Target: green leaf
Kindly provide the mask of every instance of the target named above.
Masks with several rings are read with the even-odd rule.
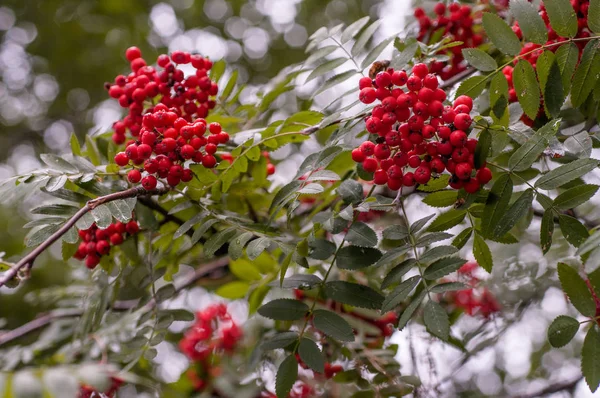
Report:
[[[325,46],[320,48],[312,53],[311,54],[304,62],[305,65],[309,65],[316,61],[319,61],[323,59],[328,55],[335,51],[335,50],[339,49],[339,46],[335,45],[328,45],[330,46]]]
[[[521,29],[524,38],[528,41],[538,44],[546,44],[548,38],[547,29],[543,20],[539,14],[537,8],[526,0],[512,0],[510,3],[510,12],[517,20]]]
[[[466,210],[461,210],[452,209],[447,212],[440,214],[429,226],[426,231],[433,232],[438,232],[445,231],[457,225],[462,222],[466,215]]]
[[[97,226],[102,229],[108,228],[112,222],[112,214],[110,210],[107,206],[103,204],[98,206],[91,210],[91,213]]]
[[[578,107],[584,103],[588,96],[592,91],[598,79],[598,75],[600,74],[600,55],[598,49],[599,44],[597,40],[593,40],[588,42],[584,49],[580,62],[574,74],[571,87],[571,101],[574,107]]]
[[[176,290],[174,285],[170,284],[169,284],[162,286],[156,293],[155,297],[157,302],[160,303],[172,297],[176,294]]]
[[[341,36],[341,44],[345,43],[355,37],[358,33],[369,21],[369,16],[366,16],[354,22],[344,29]]]
[[[410,258],[403,261],[392,269],[391,269],[382,282],[381,287],[383,289],[385,289],[393,284],[400,282],[403,276],[409,271],[413,268],[417,261],[413,258]]]
[[[401,240],[407,238],[409,234],[407,227],[403,224],[397,224],[387,227],[383,232],[383,238],[390,240]]]
[[[373,265],[382,257],[382,253],[378,250],[374,248],[368,248],[356,246],[345,246],[338,251],[336,262],[337,267],[341,269],[352,270],[361,269]]]
[[[220,221],[217,219],[208,219],[199,227],[196,230],[195,229],[191,240],[193,244],[197,243],[211,227]],[[243,234],[236,238],[234,244],[231,246],[236,246],[238,241],[245,244],[244,240]],[[232,251],[236,251],[235,247]],[[253,235],[250,235],[249,240]],[[242,247],[240,251],[244,248]],[[234,259],[236,258],[231,257]],[[228,250],[229,252],[229,247]]]
[[[428,195],[423,199],[423,203],[433,207],[448,207],[454,205],[458,197],[458,191],[454,190],[443,190],[441,191],[434,192]]]
[[[364,194],[362,185],[356,181],[352,180],[344,180],[337,189],[337,192],[342,198],[345,203],[352,203],[354,204],[362,201]]]
[[[217,289],[215,293],[220,296],[225,298],[232,299],[239,299],[245,297],[250,287],[249,283],[245,281],[232,281],[221,286]]]
[[[596,34],[600,34],[600,0],[590,0],[589,5],[587,19],[587,23],[590,30]]]
[[[421,280],[421,276],[417,275],[406,280],[397,286],[384,300],[381,308],[381,312],[384,313],[390,311],[394,309],[404,301]]]
[[[459,269],[463,265],[468,261],[460,258],[452,257],[450,258],[444,258],[439,260],[435,262],[425,269],[423,277],[428,280],[433,280],[438,279],[447,275]]]
[[[207,216],[207,212],[202,212],[195,215],[182,224],[175,232],[172,239],[176,239],[182,236],[188,232],[193,226],[200,223]]]
[[[454,246],[446,246],[438,246],[431,249],[427,251],[420,256],[419,262],[422,264],[427,264],[434,261],[438,260],[438,259],[450,256],[456,253],[459,250]]]
[[[479,137],[474,156],[474,162],[475,168],[479,169],[486,163],[487,159],[491,146],[492,140],[492,136],[489,130],[485,128],[481,133]]]
[[[543,93],[547,84],[550,71],[550,69],[555,60],[555,56],[553,52],[546,50],[538,57],[535,68],[537,75],[541,91]],[[559,72],[560,75],[560,69]]]
[[[453,237],[453,235],[445,232],[435,232],[433,233],[428,233],[420,236],[415,243],[415,247],[424,247],[436,242],[445,240]]]
[[[433,192],[441,190],[447,188],[450,176],[448,174],[444,174],[432,179],[426,184],[420,184],[416,187],[418,191],[427,192]]]
[[[555,61],[551,66],[549,71],[548,80],[545,87],[543,96],[546,113],[549,117],[559,117],[560,111],[565,99],[564,90],[559,66]]]
[[[262,276],[258,269],[254,264],[249,261],[245,259],[237,259],[239,260],[230,261],[229,268],[233,274],[239,278],[239,279],[251,282],[261,280]]]
[[[594,170],[598,165],[598,160],[583,158],[582,159],[578,159],[550,171],[544,175],[535,182],[536,187],[546,190],[555,189]]]
[[[473,249],[473,253],[478,264],[489,273],[491,273],[493,266],[493,260],[491,252],[487,244],[483,238],[477,232],[474,238]]]
[[[342,342],[351,342],[355,340],[353,329],[344,318],[333,312],[325,310],[316,310],[314,312],[313,323],[316,328],[328,336]]]
[[[275,349],[284,348],[297,341],[299,336],[297,332],[289,331],[285,332],[277,334],[271,338],[265,341],[263,341],[260,347],[264,350],[271,350]]]
[[[78,173],[79,171],[77,168],[62,158],[56,155],[50,154],[41,154],[40,157],[43,162],[51,168],[55,170],[63,171],[69,173]]]
[[[246,254],[250,260],[255,260],[258,256],[264,252],[264,250],[270,246],[272,242],[269,238],[261,237],[251,241],[246,249]]]
[[[492,71],[498,68],[496,61],[489,55],[485,52],[476,48],[462,48],[462,54],[467,62],[472,66],[477,69],[481,71],[487,72]]]
[[[424,289],[417,295],[413,297],[410,303],[403,312],[399,319],[398,328],[401,331],[407,324],[416,310],[418,309],[422,301],[427,293],[428,292]]]
[[[314,172],[308,177],[307,181],[325,181],[334,182],[340,180],[340,176],[336,173],[330,170],[319,170]]]
[[[483,236],[488,237],[493,235],[493,230],[500,220],[508,207],[509,202],[512,194],[513,184],[509,174],[503,174],[497,179],[488,195],[481,220],[481,231]]]
[[[45,188],[48,192],[53,192],[62,188],[68,180],[67,175],[61,175],[59,176],[54,176],[48,179]]]
[[[553,234],[554,230],[554,213],[550,208],[544,212],[541,222],[540,235],[540,240],[541,248],[544,254],[548,252],[551,247]]]
[[[569,189],[558,195],[554,201],[554,206],[560,210],[566,210],[574,208],[586,202],[593,197],[598,190],[599,186],[590,184],[584,184]]]
[[[285,288],[291,288],[295,289],[308,290],[323,282],[318,276],[311,274],[296,274],[285,278],[280,286],[279,281],[270,282],[269,286]]]
[[[467,289],[468,285],[465,284],[460,282],[450,282],[446,283],[442,283],[434,286],[430,289],[431,293],[439,294],[440,293],[444,293],[449,291],[453,291]]]
[[[298,353],[302,361],[312,369],[318,373],[324,373],[325,360],[321,351],[313,340],[303,337],[300,341],[298,349]]]
[[[403,50],[399,52],[394,54],[391,61],[390,66],[395,69],[401,69],[405,67],[414,57],[417,50],[419,46],[416,40],[406,46]]]
[[[429,332],[441,339],[447,341],[449,337],[450,325],[448,315],[443,307],[438,303],[430,299],[425,306],[424,311],[424,322]]]
[[[277,398],[286,398],[291,390],[297,379],[298,375],[298,364],[295,355],[291,354],[282,362],[278,369],[276,376],[276,392]]]
[[[269,213],[272,213],[277,210],[277,211],[288,202],[293,199],[296,195],[296,191],[303,185],[303,181],[294,180],[284,186],[276,193],[270,206]]]
[[[226,101],[233,90],[237,81],[239,72],[236,68],[232,73],[230,78],[222,92],[220,96],[220,97],[222,101]]]
[[[345,57],[339,57],[341,58],[336,58],[332,60],[329,60],[313,69],[306,79],[305,83],[307,83],[318,77],[319,77],[331,71],[340,66],[348,61]]]
[[[518,38],[507,23],[497,15],[485,12],[482,19],[484,29],[491,41],[502,53],[515,56],[519,54],[521,50],[521,44]]]
[[[510,121],[508,109],[508,90],[509,90],[507,78],[503,73],[496,73],[490,83],[489,96],[490,94],[490,105],[492,110],[491,115],[494,123],[507,127]],[[480,143],[484,135],[488,135],[493,143],[494,138],[486,129],[480,134],[479,141]],[[480,162],[481,158],[478,159],[477,152],[477,147],[476,152],[475,161]],[[497,136],[501,132],[496,131],[495,135]],[[504,144],[501,148],[504,149]]]
[[[548,339],[551,345],[556,348],[559,348],[564,346],[570,342],[576,334],[580,325],[578,321],[572,317],[561,315],[554,319],[548,329]]]
[[[374,22],[365,29],[363,31],[358,37],[355,42],[351,50],[352,56],[355,56],[364,51],[368,42],[377,30],[381,22],[380,20],[377,20]]]
[[[527,60],[520,60],[514,68],[513,75],[513,82],[519,103],[526,115],[533,119],[535,119],[538,113],[540,105],[540,87],[533,67]]]
[[[514,171],[522,171],[528,169],[532,165],[547,146],[550,138],[556,135],[560,124],[559,120],[552,120],[543,126],[518,149],[510,156],[508,163],[509,168]]]
[[[545,0],[544,4],[550,21],[550,25],[559,36],[574,38],[578,31],[578,24],[577,17],[569,0]]]
[[[600,333],[594,324],[588,331],[584,340],[581,353],[582,361],[581,359],[582,372],[587,384],[592,392],[595,392],[600,384]]]
[[[435,215],[436,214],[431,214],[429,215],[424,217],[418,220],[411,224],[409,229],[411,234],[414,234],[421,230]]]
[[[207,257],[211,257],[215,254],[218,249],[235,236],[237,232],[235,228],[232,227],[218,232],[211,236],[206,242],[204,246],[204,255]]]
[[[589,317],[595,316],[596,308],[595,301],[585,282],[574,268],[564,263],[557,263],[558,275],[563,291],[566,293],[574,307],[583,315]]]
[[[336,250],[336,245],[332,242],[328,241],[324,239],[315,239],[309,243],[309,257],[320,260],[325,260],[334,254]]]
[[[308,313],[309,309],[308,305],[300,301],[292,299],[276,299],[265,304],[258,309],[258,313],[263,316],[275,320],[292,321],[303,318]]]
[[[326,296],[333,300],[341,303],[363,308],[376,309],[380,309],[384,299],[382,295],[368,286],[342,281],[334,281],[332,282],[327,282],[324,289]]]
[[[577,219],[567,215],[561,214],[559,216],[559,225],[564,236],[567,241],[574,246],[577,247],[582,243],[589,237],[589,233],[586,227]]]
[[[363,70],[371,65],[381,54],[386,48],[396,37],[391,37],[382,41],[367,54],[363,60],[360,66]]]
[[[467,243],[471,236],[473,232],[473,228],[472,227],[468,227],[462,231],[457,235],[456,236],[452,242],[452,245],[456,247],[457,249],[461,249]]]
[[[60,225],[48,225],[44,227],[36,230],[33,230],[26,236],[25,243],[27,247],[33,247],[39,245],[47,239],[53,234],[60,229]]]
[[[508,233],[516,224],[520,220],[525,217],[532,205],[533,197],[533,189],[526,189],[519,197],[508,209],[502,216],[493,230],[491,235],[495,238],[501,237]]]
[[[474,99],[478,97],[482,93],[486,86],[487,80],[487,76],[475,75],[477,76],[472,76],[462,81],[458,88],[456,92],[455,97],[456,98],[461,95],[466,95]]]
[[[367,224],[360,222],[354,222],[351,226],[346,235],[346,240],[351,243],[357,246],[366,247],[372,247],[377,245],[378,239],[376,233]]]
[[[240,258],[243,254],[243,250],[248,241],[255,235],[251,232],[245,232],[229,242],[228,253],[232,260],[236,260]],[[214,219],[208,221],[213,221],[217,222],[218,220]],[[195,230],[194,234],[195,236],[196,232]]]
[[[562,78],[562,83],[565,97],[570,91],[572,77],[579,59],[579,49],[575,43],[570,42],[560,46],[556,52],[556,60],[560,70]]]

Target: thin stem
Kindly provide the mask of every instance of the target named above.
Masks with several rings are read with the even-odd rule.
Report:
[[[419,256],[416,246],[414,238],[410,230],[407,213],[404,204],[400,198],[399,205],[401,209],[409,231],[409,237],[410,243],[412,247],[414,256],[416,261],[417,268],[421,277],[421,280],[427,292],[429,299],[431,299],[430,291],[425,278],[424,279],[424,274],[422,268],[421,269],[422,264],[420,263]]]

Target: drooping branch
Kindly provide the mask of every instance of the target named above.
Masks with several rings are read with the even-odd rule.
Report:
[[[142,187],[140,186],[98,197],[89,201],[78,211],[61,227],[38,246],[14,265],[0,277],[0,288],[15,277],[21,269],[25,268],[30,269],[37,257],[68,232],[70,228],[74,226],[78,220],[98,206],[117,200],[135,197],[145,195],[161,195],[168,192],[169,188],[165,187],[148,191]]]
[[[79,317],[84,313],[83,309],[75,308],[70,309],[58,309],[45,314],[13,330],[4,333],[0,333],[0,346],[20,338],[34,331],[41,329],[59,319]],[[176,294],[192,285],[201,279],[211,275],[211,274],[228,266],[230,260],[227,256],[202,265],[192,272],[175,282],[175,286]],[[114,311],[125,311],[133,309],[139,304],[139,300],[126,300],[122,301],[116,301],[111,308]],[[156,306],[156,301],[152,299],[144,305],[143,310],[146,311],[150,310]]]
[[[554,394],[559,392],[566,391],[573,392],[573,391],[577,385],[583,378],[580,376],[572,380],[568,380],[564,382],[552,384],[541,390],[530,394],[518,395],[517,398],[531,398],[542,397],[550,394]]]

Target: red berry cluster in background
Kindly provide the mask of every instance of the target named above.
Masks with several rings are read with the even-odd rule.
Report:
[[[575,38],[583,38],[590,37],[592,33],[589,28],[587,19],[589,6],[589,0],[571,0],[570,2],[577,16],[578,22],[578,32]],[[519,55],[525,60],[531,63],[534,68],[539,57],[544,51],[539,44],[528,42],[523,47]],[[542,18],[546,26],[548,33],[548,40],[544,45],[549,45],[567,40],[567,38],[558,35],[551,26],[547,12],[542,1],[539,7],[539,14]],[[512,79],[513,67],[507,66],[503,68],[503,73],[507,79],[509,86],[509,102],[516,102],[517,98]],[[520,26],[516,20],[511,27],[520,40],[524,39]],[[575,44],[579,47],[580,55],[586,45],[586,41],[576,41]],[[547,48],[550,51],[555,52],[559,47],[558,45]],[[543,112],[543,106],[539,109]],[[519,61],[515,59],[515,64]],[[538,51],[534,50],[541,49]]]
[[[136,47],[130,47],[125,54],[132,71],[128,76],[120,75],[115,78],[114,83],[107,83],[106,87],[110,96],[118,100],[120,106],[129,110],[128,114],[123,120],[113,123],[114,132],[113,139],[116,144],[121,144],[125,142],[127,129],[135,137],[139,136],[142,128],[142,120],[145,108],[150,107],[155,103],[163,104],[168,108],[173,108],[176,114],[189,122],[196,118],[203,118],[207,116],[209,111],[215,107],[215,102],[209,98],[216,95],[218,91],[218,85],[210,80],[208,73],[212,66],[212,61],[199,55],[175,50],[170,56],[163,54],[157,57],[157,64],[163,71],[158,71],[152,66],[148,65],[142,57],[141,51]],[[176,66],[188,64],[195,68],[195,74],[185,77],[184,72]]]
[[[303,381],[300,380],[295,383],[287,397],[288,398],[307,398],[314,397],[315,393],[314,389],[310,385]],[[276,394],[269,391],[264,391],[260,393],[260,398],[277,398]]]
[[[86,268],[93,269],[98,265],[102,256],[109,254],[111,246],[120,245],[128,235],[133,235],[139,232],[139,225],[136,221],[132,220],[126,223],[117,222],[104,229],[100,229],[95,223],[88,229],[83,230],[79,230],[78,234],[82,241],[73,257],[79,260],[85,260]]]
[[[113,141],[118,145],[126,142],[126,131],[129,130],[135,139],[128,141],[125,151],[117,154],[114,159],[115,163],[122,167],[133,164],[134,168],[128,172],[127,177],[131,183],[141,183],[146,190],[156,189],[158,178],[166,179],[166,184],[173,186],[193,180],[193,172],[184,166],[187,161],[201,164],[207,168],[213,168],[217,164],[216,153],[219,144],[226,144],[229,140],[229,135],[223,131],[220,123],[207,123],[204,118],[215,105],[214,101],[209,100],[209,96],[217,94],[218,87],[207,75],[207,71],[213,65],[210,61],[198,55],[191,55],[185,52],[173,52],[170,58],[166,55],[158,56],[157,64],[165,70],[159,73],[153,67],[147,66],[137,47],[130,47],[125,54],[131,64],[132,72],[128,77],[118,76],[109,88],[109,95],[119,99],[120,106],[129,107],[129,115],[114,124]],[[196,73],[186,78],[182,70],[177,68],[176,64],[190,64],[196,69]],[[158,104],[154,105],[154,98],[158,96]]]
[[[231,354],[236,347],[244,332],[232,319],[225,304],[214,304],[196,313],[196,321],[185,334],[179,344],[180,350],[195,364],[196,372],[191,372],[188,376],[193,383],[196,390],[201,390],[206,387],[209,378],[219,372],[216,365],[223,352]]]
[[[481,280],[472,274],[477,270],[480,266],[475,262],[469,262],[464,265],[457,271],[461,279],[466,279],[466,283],[471,287],[454,292],[449,292],[445,294],[447,300],[454,304],[456,307],[461,309],[470,316],[478,315],[487,318],[500,310],[500,306],[490,291],[484,287],[478,286]]]
[[[85,385],[81,386],[78,396],[78,398],[87,398],[102,397],[111,398],[115,397],[118,390],[122,385],[123,381],[115,377],[111,377],[111,386],[105,392],[100,392],[96,391],[93,387]]]
[[[474,17],[472,8],[468,5],[460,5],[457,3],[452,3],[448,6],[442,2],[438,2],[434,7],[435,18],[430,18],[422,8],[416,8],[413,15],[418,19],[419,27],[418,40],[424,42],[428,41],[432,34],[440,29],[444,29],[442,37],[449,37],[453,41],[458,41],[463,42],[463,44],[440,51],[443,53],[448,53],[450,57],[449,62],[433,61],[430,66],[431,71],[438,74],[444,81],[455,75],[465,70],[466,66],[462,53],[462,49],[477,47],[483,43],[483,36],[474,30]]]
[[[469,139],[468,134],[472,121],[470,114],[473,106],[472,98],[460,95],[451,105],[443,105],[447,94],[439,87],[438,76],[434,73],[430,73],[426,64],[416,64],[410,75],[403,71],[395,71],[391,69],[378,73],[374,81],[367,77],[361,78],[359,84],[360,89],[359,98],[362,103],[369,104],[379,99],[380,103],[374,107],[370,116],[366,118],[366,130],[377,137],[373,141],[366,141],[351,152],[353,160],[362,164],[364,170],[374,174],[374,183],[380,185],[386,184],[390,189],[397,190],[404,186],[410,187],[416,184],[426,184],[446,171],[452,174],[449,185],[456,189],[464,188],[469,193],[477,192],[481,186],[490,181],[492,177],[491,172],[486,166],[476,170],[474,164],[474,153],[478,141],[474,138]]]

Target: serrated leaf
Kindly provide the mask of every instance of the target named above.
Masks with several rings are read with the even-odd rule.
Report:
[[[234,227],[223,230],[217,232],[208,239],[204,245],[204,255],[207,257],[212,257],[216,252],[222,246],[232,238],[234,237],[237,232]]]
[[[297,341],[299,336],[297,332],[291,331],[279,333],[274,336],[268,340],[262,342],[261,347],[264,350],[271,350],[280,348],[284,348]]]
[[[546,44],[548,38],[547,29],[543,20],[540,16],[536,7],[526,0],[511,0],[510,5],[510,12],[515,17],[518,22],[524,37],[527,40],[537,44]]]
[[[383,238],[391,240],[401,240],[407,238],[409,234],[408,230],[404,224],[397,224],[387,227],[383,232]]]
[[[562,347],[569,343],[578,331],[580,325],[578,321],[572,317],[561,315],[554,319],[548,329],[548,339],[551,345],[556,348]]]
[[[454,254],[459,250],[454,246],[437,246],[427,251],[420,256],[419,261],[422,264],[427,264],[442,258],[450,256]]]
[[[416,187],[418,191],[427,192],[433,192],[445,189],[448,185],[450,177],[447,173],[434,178],[430,179],[428,183],[424,184],[420,184]]]
[[[477,69],[481,71],[487,72],[492,71],[498,68],[496,61],[489,55],[485,52],[476,48],[462,48],[462,54],[467,62],[472,66]]]
[[[420,293],[413,297],[410,303],[403,312],[400,317],[398,325],[398,329],[401,330],[405,327],[414,313],[419,307],[427,292],[426,290],[422,290]]]
[[[586,202],[592,198],[598,190],[599,186],[590,184],[584,184],[569,189],[558,195],[554,201],[554,206],[560,210],[566,210],[574,208]]]
[[[314,312],[313,323],[316,328],[328,336],[343,342],[351,342],[355,339],[352,327],[348,323],[344,318],[333,312],[325,310],[317,310]]]
[[[398,305],[404,301],[421,280],[420,276],[416,275],[399,284],[389,295],[385,297],[381,308],[381,312],[384,313],[395,309]]]
[[[598,164],[598,160],[592,159],[578,159],[550,171],[544,175],[535,182],[536,187],[546,190],[555,189],[573,180],[582,176],[595,169]]]
[[[157,292],[156,290],[156,295],[155,297],[158,303],[164,302],[166,300],[172,297],[176,292],[175,286],[171,284],[169,284],[162,286]]]
[[[310,181],[328,181],[333,182],[338,181],[340,180],[340,176],[336,173],[334,171],[328,170],[319,170],[314,172],[309,176],[307,180]]]
[[[491,79],[489,92],[490,100],[490,105],[492,110],[491,115],[495,124],[497,124],[508,127],[510,121],[508,107],[508,90],[509,90],[507,78],[503,73],[496,73],[494,77]],[[495,137],[498,142],[498,137],[502,137],[497,130],[496,133],[493,137],[488,131],[487,134],[493,143]],[[479,141],[481,142],[483,136],[487,129],[480,134]],[[475,159],[476,163],[482,159],[477,160],[477,154]],[[504,149],[505,145],[501,145],[502,149]],[[477,153],[477,147],[476,149],[476,155]],[[497,153],[495,150],[493,153]]]
[[[421,230],[435,215],[436,214],[431,214],[429,215],[424,217],[418,220],[411,224],[409,229],[411,234],[414,234]]]
[[[595,392],[600,384],[600,333],[594,324],[588,331],[584,340],[581,353],[582,360],[581,361],[582,372],[587,384],[592,392]]]
[[[363,70],[371,65],[381,54],[389,45],[395,38],[395,35],[382,41],[369,52],[362,61],[360,66]]]
[[[481,133],[479,137],[474,156],[474,162],[475,168],[480,168],[486,163],[489,152],[491,147],[492,141],[492,136],[488,129],[484,129]]]
[[[491,41],[502,53],[515,56],[519,54],[521,50],[521,44],[518,38],[507,23],[497,15],[485,12],[482,19],[484,29]]]
[[[463,283],[459,282],[450,282],[446,283],[441,283],[432,287],[431,286],[430,292],[433,293],[437,294],[444,293],[449,291],[453,291],[467,289],[469,286]]]
[[[544,212],[541,222],[540,235],[540,240],[541,248],[544,254],[548,252],[551,247],[552,242],[552,238],[554,230],[554,214],[552,210],[549,209]]]
[[[472,76],[462,81],[458,88],[456,92],[455,97],[456,98],[461,95],[466,95],[474,99],[478,97],[482,93],[486,86],[487,82],[487,76],[475,75],[477,76]]]
[[[363,198],[364,194],[362,185],[356,181],[352,180],[344,180],[337,189],[337,192],[342,198],[345,203],[352,203],[354,204],[360,202]]]
[[[351,50],[352,56],[355,56],[362,52],[366,47],[367,44],[371,38],[377,30],[382,21],[378,20],[374,22],[365,29],[363,31],[358,37],[355,42]]]
[[[443,307],[438,303],[430,299],[425,306],[424,311],[424,322],[429,332],[447,342],[449,335],[450,325],[448,315]]]
[[[445,240],[453,237],[453,235],[445,232],[435,232],[433,233],[428,233],[420,236],[415,243],[415,247],[424,247],[436,242]]]
[[[33,247],[39,245],[47,239],[53,234],[60,229],[60,225],[48,225],[37,230],[33,230],[25,237],[25,245],[28,247]]]
[[[80,171],[76,167],[62,158],[56,155],[50,154],[41,154],[40,157],[43,162],[51,168],[56,170],[63,171],[69,173],[77,173]]]
[[[91,210],[91,213],[97,226],[101,229],[107,228],[111,225],[112,221],[112,214],[110,210],[107,206],[103,204],[98,206]]]
[[[308,290],[321,283],[323,281],[318,276],[311,274],[296,274],[285,278],[280,286],[279,281],[270,282],[269,286],[285,288],[291,288],[295,289]]]
[[[303,318],[308,313],[309,309],[308,305],[300,301],[292,299],[276,299],[265,304],[258,309],[258,313],[263,316],[275,320],[292,321]]]
[[[590,30],[596,34],[600,34],[600,0],[590,0],[589,5],[587,19],[587,23]]]
[[[315,195],[324,192],[324,187],[321,185],[317,183],[309,183],[297,192],[299,194],[304,194]]]
[[[450,258],[444,258],[437,261],[432,264],[426,268],[424,272],[423,277],[428,280],[433,280],[441,278],[459,269],[463,265],[468,261],[460,258],[452,257]]]
[[[269,238],[261,237],[251,241],[248,245],[246,249],[246,254],[250,260],[255,260],[259,255],[263,253],[263,251],[271,245],[272,241]]]
[[[377,245],[378,239],[376,233],[367,224],[360,222],[354,222],[351,226],[346,235],[345,240],[357,246],[366,247],[372,247]]]
[[[277,371],[276,378],[276,392],[277,398],[286,398],[291,390],[298,377],[298,364],[294,355],[290,355],[282,362]]]
[[[461,210],[452,209],[447,212],[440,214],[429,226],[426,231],[434,232],[438,232],[445,231],[457,225],[462,222],[466,215],[466,210]]]
[[[541,97],[540,96],[540,88],[535,71],[531,64],[525,60],[520,60],[514,68],[513,75],[513,82],[519,103],[528,117],[535,120],[539,110]]]
[[[487,244],[483,238],[476,232],[474,239],[473,248],[473,253],[478,264],[489,273],[491,273],[493,266],[493,260],[491,252]]]
[[[359,33],[362,28],[369,22],[369,16],[366,16],[354,22],[344,29],[341,36],[341,44],[345,43],[355,37],[355,35]]]
[[[551,66],[549,71],[548,80],[545,86],[543,97],[544,99],[544,104],[546,112],[549,117],[558,117],[565,98],[561,75],[559,66],[555,61]]]
[[[502,216],[498,222],[494,227],[492,231],[492,237],[497,238],[507,234],[516,224],[520,220],[525,217],[532,205],[533,197],[533,189],[526,189],[519,197],[508,209]]]
[[[595,305],[595,301],[585,282],[574,268],[564,263],[558,263],[558,276],[563,290],[568,296],[570,301],[577,310],[583,315],[589,317],[595,316],[596,307]]]
[[[320,260],[325,260],[334,254],[336,250],[336,245],[332,242],[328,241],[324,239],[315,239],[309,243],[309,257]]]
[[[556,60],[560,70],[562,78],[562,83],[565,97],[570,91],[572,77],[579,59],[579,49],[575,43],[570,42],[560,46],[556,52]]]
[[[406,46],[403,50],[399,52],[394,54],[391,61],[390,66],[395,69],[402,69],[413,59],[418,48],[418,42],[415,40]]]
[[[340,58],[336,58],[332,60],[329,60],[313,69],[306,79],[305,84],[329,72],[349,61],[345,58],[341,57]]]
[[[456,247],[457,249],[461,249],[467,243],[471,236],[473,232],[473,228],[472,227],[468,227],[459,233],[452,242],[452,245]]]
[[[232,260],[236,260],[240,258],[243,254],[243,250],[248,241],[253,238],[254,234],[251,232],[245,232],[229,242],[228,253]],[[216,218],[215,220],[208,220],[217,222]]]
[[[428,195],[423,199],[423,203],[433,207],[448,207],[454,205],[458,197],[458,191],[454,190],[443,190],[441,191],[434,192]]]
[[[509,168],[514,171],[522,171],[528,169],[532,165],[547,146],[550,138],[555,136],[560,124],[558,120],[552,120],[543,126],[518,149],[510,156],[508,163]]]
[[[486,200],[486,202],[481,220],[481,231],[484,236],[493,236],[492,232],[508,207],[509,202],[512,194],[513,184],[509,174],[503,174],[495,182]]]
[[[175,232],[172,239],[176,239],[182,236],[188,232],[193,226],[201,222],[207,216],[207,212],[202,212],[195,215],[182,224]]]
[[[47,184],[46,182],[45,189],[49,192],[53,192],[62,188],[68,180],[67,175],[60,175],[58,176],[54,176],[48,179]]]
[[[336,263],[337,267],[341,269],[352,270],[361,269],[373,265],[382,257],[382,253],[377,249],[368,247],[352,246],[344,246],[338,252]]]
[[[574,107],[578,107],[584,103],[588,96],[592,91],[598,79],[600,72],[600,55],[598,49],[599,44],[597,40],[593,40],[588,42],[584,49],[578,66],[573,76],[571,87],[571,101]]]
[[[298,353],[302,361],[309,367],[315,371],[319,373],[324,373],[325,360],[321,351],[313,340],[303,337],[300,341],[298,348]]]
[[[368,286],[342,281],[335,281],[331,282],[327,282],[324,290],[327,297],[338,302],[362,308],[376,309],[380,309],[384,299],[382,295]]]
[[[544,3],[550,22],[551,26],[558,35],[565,37],[575,37],[578,31],[578,24],[577,17],[569,0],[545,0]]]
[[[403,261],[392,269],[391,269],[382,282],[381,287],[383,289],[385,289],[391,285],[400,282],[403,276],[409,271],[413,268],[417,261],[413,258],[410,258]]]
[[[587,158],[591,156],[593,143],[591,137],[585,130],[581,132],[568,137],[564,142],[564,148],[569,152],[580,158]]]
[[[586,227],[577,219],[567,215],[561,214],[559,216],[559,225],[564,236],[567,241],[574,246],[577,247],[582,243],[589,237],[589,233]]]

